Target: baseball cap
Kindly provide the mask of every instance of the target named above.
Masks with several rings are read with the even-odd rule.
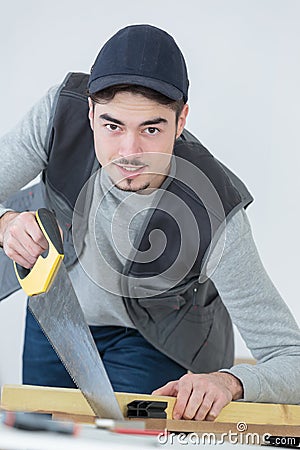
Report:
[[[176,100],[183,99],[186,103],[188,96],[188,88],[189,84],[186,65],[182,54],[173,37],[163,30],[153,26],[145,24],[146,25],[134,25],[128,26],[120,30],[106,42],[100,51],[92,67],[88,84],[88,92],[92,94],[111,86],[122,84],[140,85],[154,90],[162,94],[171,99]]]

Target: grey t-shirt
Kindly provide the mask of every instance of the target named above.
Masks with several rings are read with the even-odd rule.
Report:
[[[80,253],[79,260],[70,270],[70,276],[74,287],[89,325],[117,325],[136,328],[127,313],[122,298],[122,291],[121,282],[123,267],[131,252],[135,238],[142,226],[146,214],[156,195],[155,191],[147,196],[123,191],[114,187],[105,170],[100,170],[91,178],[92,190],[92,198],[87,221],[87,230],[85,235],[83,248]],[[76,226],[76,219],[73,219],[73,230]],[[76,247],[76,236],[74,242]]]
[[[233,320],[258,363],[254,366],[246,364],[238,365],[228,370],[240,379],[244,387],[244,400],[260,402],[300,403],[300,331],[288,308],[269,278],[260,260],[252,235],[250,226],[245,211],[239,211],[228,223],[226,227],[225,247],[221,251],[217,245],[207,264],[207,270]],[[126,200],[126,194],[113,188],[105,198],[106,205],[104,215],[99,208],[97,220],[89,225],[91,232],[87,233],[81,261],[82,266],[78,263],[71,268],[70,274],[87,320],[89,324],[133,326],[116,287],[119,283],[118,277],[126,258],[126,244],[124,252],[117,252],[111,237],[111,220],[118,205]],[[49,90],[46,96],[39,101],[17,126],[0,139],[0,154],[1,158],[0,173],[0,202],[35,178],[47,164],[47,156],[45,147],[48,124],[51,116],[51,108],[57,91],[56,87]],[[115,279],[111,273],[108,285],[101,275],[101,268],[93,261],[100,256],[105,256],[105,260],[115,269]],[[129,230],[129,241],[132,241],[143,220],[143,212],[133,220]],[[94,206],[102,197],[102,189],[107,179],[103,185],[95,183]],[[142,199],[146,204],[154,199],[150,195],[149,199]],[[6,210],[0,207],[0,217]],[[99,248],[96,253],[95,241]],[[94,263],[86,269],[90,261]],[[96,240],[91,241],[95,233]]]

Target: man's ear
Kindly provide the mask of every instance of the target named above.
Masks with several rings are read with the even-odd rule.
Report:
[[[89,109],[88,116],[90,124],[92,130],[94,130],[93,125],[94,127],[94,105],[90,97],[88,99]]]
[[[187,117],[189,111],[189,107],[188,104],[185,104],[180,114],[178,119],[176,135],[176,139],[180,136],[185,126]]]

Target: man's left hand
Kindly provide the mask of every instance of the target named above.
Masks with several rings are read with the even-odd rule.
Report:
[[[170,382],[151,393],[157,395],[176,396],[177,398],[173,413],[173,419],[189,419],[214,421],[221,411],[230,401],[239,399],[243,397],[243,387],[240,381],[234,376],[225,372],[214,372],[207,374],[186,374],[178,380]]]

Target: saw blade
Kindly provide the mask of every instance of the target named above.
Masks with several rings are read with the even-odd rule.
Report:
[[[101,418],[124,419],[123,415],[117,401],[111,384],[91,333],[64,264],[62,263],[48,292],[33,296],[29,298],[29,307],[59,357],[76,385],[82,392],[96,415]]]

